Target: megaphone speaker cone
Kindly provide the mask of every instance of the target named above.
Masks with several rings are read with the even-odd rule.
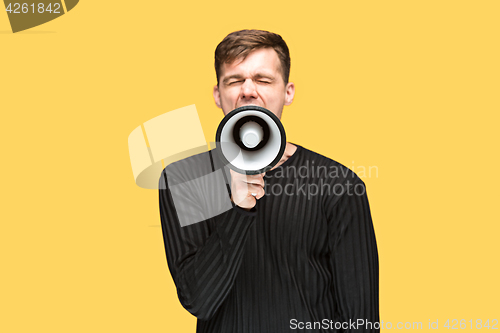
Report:
[[[285,150],[286,144],[286,135],[283,126],[278,118],[270,111],[262,107],[249,105],[241,107],[231,111],[225,116],[219,125],[216,135],[216,150],[223,163],[232,169],[240,173],[250,175],[260,174],[270,170],[279,162]]]

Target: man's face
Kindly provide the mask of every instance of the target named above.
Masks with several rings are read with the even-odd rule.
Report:
[[[247,105],[255,105],[263,107],[274,113],[277,117],[281,119],[281,114],[284,106],[292,103],[295,90],[294,84],[290,82],[285,85],[282,74],[279,58],[275,50],[271,48],[263,48],[251,52],[244,60],[238,59],[230,64],[223,63],[221,70],[221,74],[219,80],[219,86],[215,86],[213,92],[216,105],[223,110],[224,116],[236,108]]]

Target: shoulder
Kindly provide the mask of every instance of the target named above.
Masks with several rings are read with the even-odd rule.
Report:
[[[301,165],[306,165],[308,169],[315,172],[316,175],[332,180],[336,183],[344,183],[348,181],[351,183],[364,183],[355,172],[342,164],[333,159],[301,146],[295,145],[298,147],[297,152],[300,154],[296,157],[300,158],[298,162]]]
[[[163,170],[161,175],[160,182],[166,177],[170,185],[182,183],[202,177],[211,173],[214,169],[213,165],[212,152],[210,151],[203,152],[193,155],[168,164]]]
[[[356,173],[344,165],[330,158],[323,155],[302,147],[301,151],[304,161],[300,164],[309,163],[308,169],[312,170],[308,176],[318,187],[318,192],[322,197],[322,203],[324,210],[330,214],[335,211],[332,209],[341,201],[342,205],[338,207],[349,207],[356,204],[354,200],[358,200],[366,195],[366,185]]]

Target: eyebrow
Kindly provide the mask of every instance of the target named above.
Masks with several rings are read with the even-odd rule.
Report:
[[[242,79],[245,77],[240,74],[234,74],[224,78],[222,82],[225,84],[229,83],[227,82],[233,79]],[[269,74],[263,73],[258,73],[253,76],[257,79],[266,78],[272,81],[276,78],[275,77]]]
[[[268,74],[262,73],[258,73],[254,76],[258,79],[265,78],[271,80],[271,81],[275,79],[274,76]]]

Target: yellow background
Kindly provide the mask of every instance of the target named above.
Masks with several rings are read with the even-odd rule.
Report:
[[[358,172],[360,167],[377,166],[379,175],[365,176],[379,248],[381,320],[393,322],[421,321],[427,331],[428,319],[438,320],[441,331],[445,319],[500,319],[498,189],[500,184],[498,148],[500,53],[499,1],[326,1],[322,2],[224,1],[211,2],[82,0],[69,14],[25,32],[11,34],[6,12],[0,13],[0,106],[2,122],[1,137],[1,215],[0,332],[195,332],[196,319],[181,307],[166,263],[158,212],[157,193],[134,185],[126,139],[133,129],[158,114],[196,103],[207,141],[212,140],[223,113],[214,106],[211,93],[214,82],[213,53],[218,42],[230,31],[246,28],[267,29],[281,34],[289,45],[292,57],[291,80],[296,83],[296,98],[292,106],[285,108],[283,120],[289,140],[333,158]]]

